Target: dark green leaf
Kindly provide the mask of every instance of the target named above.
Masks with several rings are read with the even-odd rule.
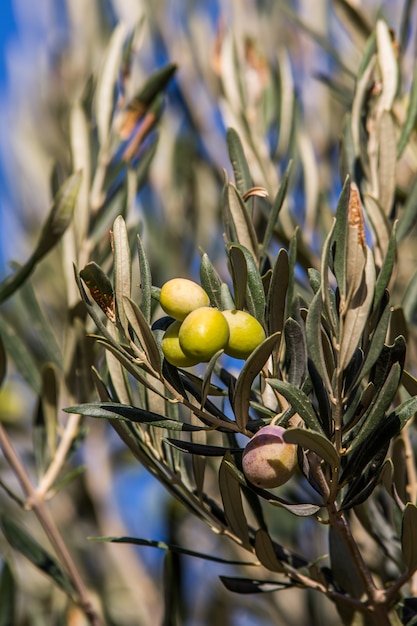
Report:
[[[250,548],[250,543],[248,527],[243,507],[240,483],[237,479],[234,474],[229,468],[226,462],[233,464],[231,453],[227,452],[222,461],[219,471],[219,485],[224,509],[224,513],[230,530],[239,538],[244,548]]]
[[[254,562],[246,562],[238,560],[231,560],[209,554],[207,554],[188,549],[169,542],[150,540],[127,536],[119,537],[88,537],[89,540],[97,542],[109,542],[151,547],[180,554],[218,563],[233,565],[244,565],[248,566],[257,564]]]
[[[290,588],[295,585],[291,583],[288,583],[264,580],[232,577],[220,576],[220,580],[229,591],[241,594],[252,594],[273,592]]]
[[[146,410],[131,406],[109,402],[103,403],[92,403],[73,406],[63,409],[69,413],[74,413],[96,418],[124,420],[140,423],[148,424],[153,426],[175,430],[190,431],[195,431],[204,429],[204,427],[195,426],[190,424],[183,423]]]
[[[336,220],[333,232],[332,250],[333,262],[333,269],[337,282],[341,296],[346,296],[346,264],[347,244],[348,222],[348,211],[350,196],[350,178],[346,177],[338,203],[336,211]]]
[[[313,407],[310,401],[304,392],[300,389],[283,380],[273,379],[270,378],[265,381],[277,391],[284,396],[305,423],[307,427],[316,432],[324,435],[324,432]]]
[[[287,372],[287,381],[297,387],[301,386],[305,376],[307,368],[307,355],[306,342],[304,330],[298,322],[292,318],[288,318],[285,323],[284,330],[286,349],[286,354],[285,356]]]
[[[228,185],[228,206],[233,222],[237,237],[237,242],[246,248],[250,253],[254,259],[258,259],[258,243],[255,230],[246,206],[241,196],[235,187],[230,182]]]
[[[238,134],[233,128],[228,128],[226,136],[229,155],[230,160],[232,165],[237,189],[242,196],[252,187],[252,180],[243,147]]]
[[[155,338],[144,315],[138,306],[130,297],[124,296],[123,299],[123,306],[126,317],[133,331],[137,337],[146,354],[147,359],[155,371],[159,372],[161,368],[161,359],[159,350]]]
[[[219,309],[223,308],[222,304],[221,289],[222,282],[220,277],[206,253],[204,253],[201,258],[200,269],[200,278],[202,286],[207,293],[210,299],[210,302]]]
[[[299,428],[287,428],[283,435],[284,440],[288,443],[292,443],[314,452],[321,458],[327,462],[334,469],[338,468],[340,464],[340,457],[332,443],[323,435],[321,433]]]
[[[412,574],[417,568],[417,507],[410,502],[408,502],[403,513],[401,538],[402,550],[404,558],[408,571]]]
[[[284,249],[280,249],[275,262],[270,283],[267,300],[267,306],[266,321],[270,336],[277,332],[282,332],[284,323],[286,304],[286,297],[289,280],[289,269],[288,254]],[[278,358],[280,343],[278,343],[273,353],[274,362],[277,364],[279,359]]]
[[[242,245],[234,244],[228,245],[228,251],[233,273],[233,281],[235,289],[235,296],[236,308],[241,309],[246,308],[261,324],[263,323],[265,308],[265,297],[262,280],[255,260],[251,253]]]
[[[144,110],[148,107],[159,93],[164,90],[175,73],[177,69],[177,65],[173,63],[170,63],[165,66],[152,73],[152,74],[147,80],[135,96],[134,100],[135,102],[135,106],[142,105]]]
[[[152,278],[149,263],[139,234],[137,237],[137,245],[140,279],[140,289],[142,297],[140,303],[141,310],[146,321],[150,324],[151,318],[151,296]]]
[[[25,556],[34,565],[48,576],[62,589],[72,598],[75,594],[75,590],[70,580],[62,569],[59,563],[21,526],[16,523],[9,517],[4,514],[1,517],[1,526],[4,534],[7,540],[13,548]]]
[[[228,450],[232,453],[241,453],[241,450],[238,448],[234,449],[218,446],[197,443],[170,438],[167,438],[168,443],[174,446],[180,450],[193,454],[204,456],[216,457],[220,456],[223,457]]]
[[[260,529],[255,533],[255,549],[256,555],[263,566],[274,572],[285,572],[286,569],[277,557],[273,543],[268,533],[264,530]]]
[[[16,623],[16,585],[12,571],[7,561],[4,561],[3,564],[0,577],[0,626],[11,626]]]
[[[272,351],[280,339],[282,333],[278,332],[264,340],[252,353],[246,361],[238,377],[233,397],[233,409],[236,419],[238,425],[241,430],[245,429],[249,416],[249,410],[251,389],[253,382],[262,369],[270,356]]]

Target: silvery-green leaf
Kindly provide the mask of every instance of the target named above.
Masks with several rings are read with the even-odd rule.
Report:
[[[362,279],[362,283],[350,302],[348,310],[344,313],[343,333],[340,339],[339,365],[340,369],[346,368],[350,361],[357,347],[365,327],[366,322],[374,299],[375,279],[375,267],[372,252],[367,247],[366,263]]]
[[[250,216],[247,208],[241,196],[236,188],[229,182],[228,189],[228,207],[235,227],[237,238],[237,243],[239,243],[249,251],[254,259],[258,260],[258,243],[256,233]]]
[[[152,278],[149,264],[141,238],[137,235],[137,243],[140,277],[140,289],[142,297],[140,304],[140,308],[143,314],[145,319],[149,324],[151,320],[151,300]]]
[[[288,184],[293,162],[290,161],[280,183],[280,185],[269,214],[264,236],[262,243],[262,250],[266,253],[274,232],[276,228],[279,215],[285,200],[288,188]]]
[[[245,515],[242,502],[241,488],[239,482],[233,473],[228,467],[226,461],[233,463],[232,457],[228,451],[224,457],[220,466],[219,475],[219,484],[226,520],[231,531],[239,538],[242,543],[243,547],[250,548],[250,541],[247,521]]]
[[[290,317],[286,321],[284,328],[284,332],[286,348],[286,354],[287,380],[299,388],[304,380],[307,368],[307,353],[305,331],[297,321]]]
[[[126,315],[124,311],[123,300],[124,297],[130,297],[131,293],[131,256],[129,246],[129,242],[126,225],[124,219],[118,215],[113,224],[114,265],[114,291],[116,307],[116,311],[126,335],[128,335]]]
[[[257,264],[253,256],[244,246],[237,244],[229,244],[228,251],[233,277],[233,282],[235,290],[235,297],[236,307],[241,309],[245,308],[262,324],[264,319],[265,305],[265,295],[262,281]]]
[[[379,197],[379,201],[381,206],[387,215],[391,214],[394,200],[396,183],[396,136],[394,122],[392,113],[388,111],[383,111],[379,123],[379,148],[378,171]]]
[[[105,146],[109,135],[114,106],[114,95],[115,85],[120,68],[120,64],[122,56],[122,50],[126,35],[126,27],[123,23],[119,23],[114,30],[107,48],[102,69],[100,73],[95,96],[95,108],[100,146]]]
[[[226,136],[230,161],[232,165],[234,173],[235,181],[238,192],[242,195],[252,186],[252,180],[243,147],[239,136],[235,129],[231,128],[228,128]]]
[[[314,452],[321,458],[327,462],[332,468],[338,468],[340,465],[340,457],[330,440],[319,432],[298,428],[289,428],[284,431],[283,437],[286,442],[298,445]]]
[[[321,321],[322,317],[322,295],[320,289],[314,297],[310,305],[306,321],[306,336],[309,356],[312,360],[326,387],[329,392],[332,390],[332,386],[326,362],[323,345],[323,330]]]
[[[201,284],[209,296],[211,304],[222,310],[222,304],[221,289],[222,281],[220,277],[208,256],[207,253],[203,253],[201,258],[200,269],[200,276]]]
[[[322,427],[318,419],[314,409],[309,399],[304,392],[300,389],[283,380],[273,379],[270,378],[265,381],[283,396],[291,405],[305,423],[307,427],[314,431],[324,435]]]
[[[379,19],[376,26],[377,51],[379,68],[382,76],[382,92],[380,96],[379,105],[381,110],[390,111],[392,107],[397,91],[398,81],[398,65],[394,49],[392,38],[387,24],[383,20]]]
[[[159,372],[161,368],[161,362],[160,353],[156,341],[147,321],[142,312],[135,302],[127,296],[123,296],[123,307],[127,320],[132,328],[145,352],[148,360],[156,372]]]
[[[236,422],[241,430],[245,430],[249,415],[250,398],[252,383],[256,377],[260,372],[270,356],[272,351],[279,341],[282,333],[278,332],[266,338],[252,353],[246,361],[241,371],[237,380],[233,398],[233,410],[236,418]]]

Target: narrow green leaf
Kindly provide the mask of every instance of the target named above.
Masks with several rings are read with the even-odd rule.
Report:
[[[306,449],[313,451],[321,458],[327,462],[334,470],[340,466],[340,457],[332,443],[327,437],[318,432],[316,432],[299,428],[289,428],[284,431],[283,437],[286,442],[296,444]]]
[[[329,392],[332,390],[332,386],[328,370],[327,369],[323,345],[323,335],[324,331],[321,320],[322,308],[322,294],[320,289],[313,298],[308,311],[306,322],[306,337],[309,357],[311,358],[326,387]]]
[[[219,578],[228,591],[241,594],[246,594],[269,593],[290,588],[295,585],[291,583],[279,582],[279,583],[273,580],[264,580],[244,578],[232,577],[222,575]]]
[[[151,311],[152,305],[151,298],[152,278],[149,264],[142,241],[139,235],[137,237],[137,246],[139,266],[140,282],[140,289],[142,297],[140,304],[140,308],[146,321],[150,324],[151,318]]]
[[[270,378],[265,381],[277,391],[284,396],[305,423],[306,426],[312,430],[325,436],[325,434],[312,405],[305,393],[300,389],[283,380],[273,379]]]
[[[124,296],[123,299],[123,308],[128,321],[139,340],[141,345],[145,351],[148,361],[157,372],[160,372],[161,368],[161,359],[159,350],[154,336],[150,328],[148,323],[139,307],[137,305],[130,297]]]
[[[402,550],[405,562],[408,570],[411,575],[417,568],[417,507],[410,502],[408,502],[403,513],[401,538]]]
[[[340,340],[339,368],[343,369],[347,367],[359,343],[365,327],[374,298],[375,288],[375,267],[372,252],[367,248],[366,264],[363,275],[361,285],[351,301],[347,310],[344,315],[343,334]]]
[[[219,484],[226,520],[231,531],[241,540],[243,547],[250,549],[250,542],[248,526],[243,508],[241,490],[239,482],[227,466],[226,461],[233,464],[233,460],[230,452],[227,452],[223,458],[219,471]]]
[[[53,458],[55,454],[57,437],[58,413],[58,391],[59,383],[57,379],[55,368],[48,364],[42,369],[42,391],[41,400],[47,447],[49,454],[49,458]]]
[[[175,73],[177,69],[177,65],[174,63],[170,63],[152,73],[145,83],[134,97],[135,105],[140,104],[145,109],[151,104],[156,96],[165,89]]]
[[[256,555],[263,566],[271,571],[276,572],[284,573],[286,569],[277,557],[273,543],[267,531],[260,529],[255,533],[255,551]]]
[[[289,264],[287,252],[281,248],[277,256],[274,266],[267,298],[267,322],[269,334],[282,331],[284,324],[286,297],[289,280]]]
[[[348,211],[350,196],[350,178],[346,177],[339,199],[336,211],[336,222],[333,230],[332,243],[333,269],[337,282],[341,296],[346,296],[346,265],[347,243],[348,221]],[[324,271],[321,275],[324,276]]]
[[[203,253],[201,258],[200,269],[200,276],[201,284],[209,296],[211,303],[219,309],[223,309],[222,302],[221,291],[222,281],[220,277],[209,258],[207,253]]]
[[[16,583],[11,569],[8,562],[4,560],[0,577],[0,626],[10,626],[17,623],[16,618]]]
[[[411,87],[411,89],[405,122],[401,126],[401,130],[397,146],[397,159],[399,159],[405,149],[416,124],[417,118],[417,68],[415,68]]]
[[[111,536],[106,536],[104,537],[88,537],[89,541],[100,542],[106,542],[128,544],[155,548],[197,558],[213,562],[232,565],[242,565],[249,566],[256,565],[256,562],[247,562],[239,560],[233,560],[215,556],[211,554],[207,554],[185,548],[181,546],[168,542],[152,540],[148,540],[129,536],[123,536],[119,537]]]
[[[396,131],[392,113],[389,111],[383,111],[379,123],[379,149],[378,172],[379,194],[379,199],[381,206],[387,215],[391,214],[394,201],[396,182]]]
[[[276,228],[279,215],[280,212],[287,194],[289,178],[292,170],[293,161],[290,161],[282,178],[279,189],[273,203],[268,219],[262,243],[262,249],[265,255]]]
[[[376,262],[376,265],[380,268],[384,262],[390,243],[393,228],[390,219],[379,201],[372,195],[365,193],[363,196],[367,218],[369,219],[374,236],[375,242],[373,249]]]
[[[103,66],[99,76],[95,97],[95,114],[97,122],[99,140],[101,148],[105,149],[109,134],[111,125],[111,120],[113,115],[115,86],[119,71],[122,58],[122,50],[126,35],[126,27],[123,23],[119,23],[114,30],[110,39],[105,55]]]
[[[5,279],[0,285],[0,304],[11,296],[30,275],[40,260],[57,244],[71,221],[77,197],[81,182],[81,174],[78,172],[68,178],[63,184],[54,198],[49,214],[43,227],[36,247],[26,264],[20,267],[18,271],[11,276]]]
[[[396,229],[397,221],[393,227],[386,252],[384,257],[382,266],[377,277],[375,288],[373,307],[374,309],[378,305],[386,288],[387,288],[392,275],[392,273],[396,257],[397,249],[397,238]]]
[[[122,327],[128,336],[127,320],[124,308],[124,296],[130,298],[131,294],[131,258],[128,235],[126,225],[124,219],[118,215],[113,224],[114,263],[114,287],[116,307],[117,314],[120,320]]]
[[[26,342],[4,318],[0,316],[0,333],[4,349],[6,353],[13,361],[17,369],[26,381],[31,389],[38,395],[41,393],[41,378],[39,365],[35,360],[33,354],[29,349]]]
[[[0,522],[4,534],[7,540],[13,548],[22,554],[34,565],[48,576],[62,589],[71,597],[75,597],[75,590],[70,580],[54,557],[47,552],[23,527],[19,525],[6,515],[2,514]]]
[[[286,361],[287,375],[286,377],[289,382],[297,387],[301,387],[303,381],[307,370],[307,352],[305,334],[304,330],[298,322],[292,318],[288,318],[285,323],[284,330],[286,349],[286,353],[285,357]]]
[[[140,423],[148,424],[152,426],[163,428],[168,428],[173,430],[194,431],[205,429],[205,427],[201,427],[188,424],[136,407],[109,402],[102,402],[100,403],[89,403],[68,407],[63,410],[69,413],[73,413],[96,418],[124,420]]]
[[[241,449],[234,449],[218,446],[197,443],[185,441],[180,440],[171,438],[167,438],[166,441],[171,445],[177,448],[182,451],[189,453],[203,456],[212,457],[224,456],[227,451],[229,451],[233,454],[234,453],[241,453]]]
[[[236,187],[230,183],[228,185],[228,206],[233,221],[237,236],[237,242],[244,246],[251,254],[254,259],[258,260],[258,243],[256,233],[248,211],[244,202]]]
[[[366,353],[365,359],[360,369],[357,374],[357,378],[365,379],[380,356],[382,350],[387,336],[387,332],[391,316],[390,304],[388,301],[384,308],[377,325],[373,332],[371,340]]]
[[[368,441],[372,436],[382,425],[381,420],[384,420],[384,416],[390,405],[394,397],[400,383],[402,369],[399,363],[395,363],[392,367],[379,393],[374,399],[368,412],[366,420],[350,446],[348,452],[366,447],[364,441]]]
[[[245,428],[249,417],[250,395],[253,382],[269,358],[277,343],[280,341],[281,333],[277,332],[264,340],[252,353],[246,361],[238,377],[233,397],[233,409],[237,423],[242,432]]]
[[[232,267],[236,273],[236,283],[237,293],[235,293],[236,308],[245,308],[263,325],[265,310],[265,296],[262,279],[256,262],[253,256],[244,246],[236,244],[230,244],[227,248]],[[237,298],[242,301],[242,305],[238,306]]]
[[[237,132],[232,128],[228,128],[226,136],[229,156],[233,169],[236,186],[239,193],[243,196],[252,186],[252,180],[246,158],[241,141]]]
[[[376,27],[377,52],[379,68],[382,76],[382,92],[379,98],[379,105],[383,111],[391,111],[397,91],[398,83],[398,64],[390,31],[386,22],[380,19],[378,19]]]

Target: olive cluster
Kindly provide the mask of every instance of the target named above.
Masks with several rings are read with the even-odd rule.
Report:
[[[167,361],[178,367],[189,367],[202,362],[207,362],[221,349],[230,356],[240,359],[246,359],[265,338],[265,333],[261,324],[250,314],[242,310],[231,310],[221,311],[210,306],[210,300],[208,295],[202,287],[193,281],[180,278],[175,278],[166,282],[162,287],[160,295],[160,305],[166,313],[175,319],[165,332],[162,341],[162,350]]]

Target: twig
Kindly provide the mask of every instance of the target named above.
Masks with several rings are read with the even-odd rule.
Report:
[[[102,626],[102,621],[93,606],[87,590],[79,572],[63,539],[43,499],[39,497],[31,482],[27,473],[6,432],[0,422],[0,446],[2,449],[5,457],[20,483],[26,497],[26,505],[32,509],[39,521],[52,546],[55,550],[71,581],[78,594],[78,602],[92,626]]]

